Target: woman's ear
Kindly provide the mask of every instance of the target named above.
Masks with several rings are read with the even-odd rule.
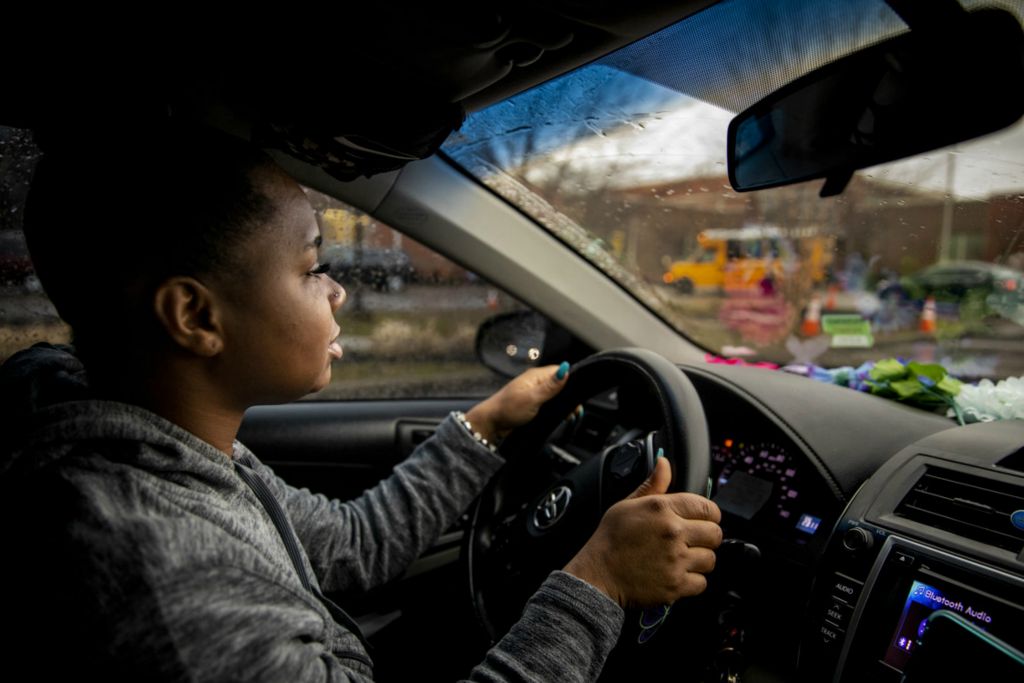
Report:
[[[224,347],[224,340],[217,301],[210,290],[195,278],[183,276],[175,276],[158,285],[153,301],[156,318],[173,342],[182,348],[199,356],[211,357],[220,353]]]

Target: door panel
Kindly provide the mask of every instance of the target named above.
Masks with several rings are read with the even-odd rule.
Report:
[[[259,406],[247,411],[238,438],[283,479],[296,487],[305,487],[332,498],[347,500],[353,498],[382,479],[432,433],[437,424],[452,410],[466,410],[477,401],[470,399],[438,399],[432,400],[318,402],[306,401],[277,406]]]

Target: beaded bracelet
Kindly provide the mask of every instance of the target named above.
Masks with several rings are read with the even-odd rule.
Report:
[[[466,430],[475,440],[493,453],[497,453],[497,447],[491,443],[478,432],[474,430],[470,422],[463,411],[454,411],[453,416]]]

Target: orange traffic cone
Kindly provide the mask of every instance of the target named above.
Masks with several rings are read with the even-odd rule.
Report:
[[[825,309],[830,311],[835,310],[836,306],[836,299],[837,293],[839,289],[838,285],[833,284],[828,287],[828,296],[825,303]]]
[[[821,301],[819,295],[813,295],[808,304],[804,318],[801,325],[801,334],[806,337],[818,336],[821,332],[821,325],[820,321],[821,313]]]
[[[936,330],[936,303],[934,297],[930,296],[925,300],[919,324],[919,331],[927,333],[934,333]]]

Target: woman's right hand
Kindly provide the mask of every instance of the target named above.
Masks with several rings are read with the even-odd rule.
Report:
[[[665,458],[658,458],[652,475],[629,497],[615,504],[606,512],[594,534],[566,567],[565,571],[595,586],[623,607],[646,607],[674,603],[678,598],[700,594],[707,586],[705,575],[715,566],[714,550],[722,543],[721,510],[707,498],[689,493],[667,493],[671,478],[671,468]]]

